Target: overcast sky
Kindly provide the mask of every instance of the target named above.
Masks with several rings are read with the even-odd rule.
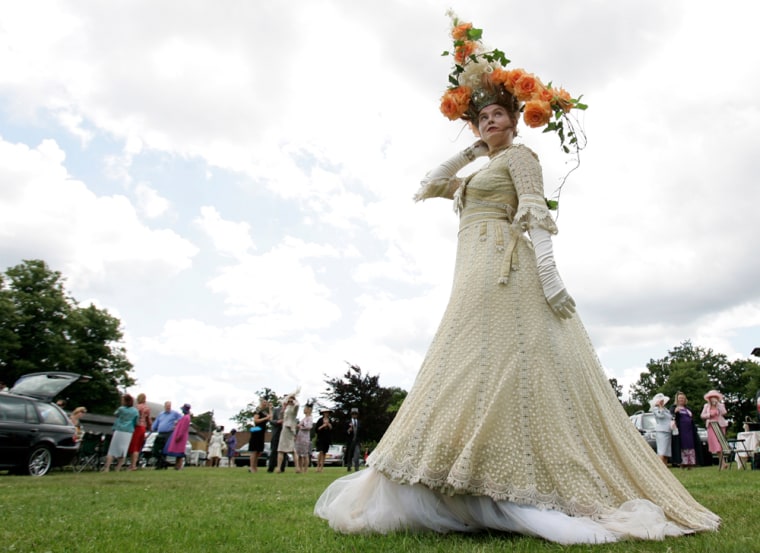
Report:
[[[687,339],[733,358],[745,358],[760,341],[760,257],[757,253],[759,189],[760,51],[755,41],[760,5],[755,1],[596,0],[511,2],[367,1],[76,1],[0,3],[0,270],[37,257],[65,275],[67,290],[84,305],[93,303],[121,319],[139,391],[155,402],[191,403],[196,413],[213,409],[222,425],[267,386],[282,394],[301,387],[301,400],[323,394],[325,376],[339,376],[349,361],[380,377],[381,385],[410,388],[447,301],[451,283],[457,221],[447,200],[411,201],[425,172],[474,140],[470,132],[444,118],[437,109],[450,67],[447,7],[484,30],[484,42],[504,50],[513,63],[584,98],[590,107],[581,117],[589,143],[562,194],[555,248],[559,269],[609,376],[629,385],[650,361]],[[522,128],[520,140],[540,154],[549,196],[568,167],[556,136]]]

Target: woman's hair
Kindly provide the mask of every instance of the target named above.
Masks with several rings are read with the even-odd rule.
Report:
[[[125,394],[122,398],[122,400],[125,406],[130,407],[134,406],[134,401],[133,397],[129,394]]]
[[[677,402],[679,396],[683,396],[684,398],[684,404],[688,404],[688,400],[686,395],[684,392],[678,391],[675,395],[675,401]]]
[[[140,393],[137,397],[137,403],[140,404],[145,403],[146,399],[146,395],[144,393]]]

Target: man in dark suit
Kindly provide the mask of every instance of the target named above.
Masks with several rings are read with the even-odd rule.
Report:
[[[347,471],[351,472],[351,465],[353,464],[355,470],[359,471],[359,464],[361,456],[361,424],[359,420],[359,415],[358,408],[354,407],[351,410],[349,423],[347,433],[347,442],[345,462],[347,467]]]

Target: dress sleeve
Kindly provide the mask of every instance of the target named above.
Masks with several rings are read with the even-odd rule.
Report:
[[[524,145],[517,145],[509,150],[507,160],[507,166],[513,181],[518,197],[518,206],[514,221],[524,230],[534,227],[541,227],[553,234],[557,233],[556,224],[549,211],[544,196],[542,170],[537,155]]]
[[[440,197],[448,199],[453,199],[455,191],[460,187],[464,179],[459,177],[430,177],[428,173],[421,182],[420,188],[415,194],[413,198],[416,202],[436,197]]]

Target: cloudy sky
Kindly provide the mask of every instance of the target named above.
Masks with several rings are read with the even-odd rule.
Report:
[[[450,288],[457,221],[446,199],[414,204],[411,198],[426,171],[475,140],[469,132],[438,113],[438,99],[447,85],[448,6],[484,30],[484,41],[505,51],[513,64],[584,97],[590,108],[581,117],[589,141],[580,166],[563,189],[555,248],[559,269],[609,376],[630,385],[649,361],[686,339],[736,359],[760,345],[760,262],[755,241],[758,235],[760,104],[760,53],[755,40],[760,4],[747,0],[717,4],[699,0],[597,0],[512,2],[412,0],[354,1],[76,1],[3,2],[0,6],[0,270],[37,257],[65,275],[67,288],[82,304],[94,303],[121,319],[138,386],[153,401],[191,402],[196,412],[213,409],[222,424],[267,386],[282,394],[301,386],[303,399],[323,394],[325,376],[341,375],[348,360],[381,377],[381,384],[409,389],[443,311]],[[540,153],[549,196],[569,166],[556,137],[522,128],[520,140]]]

